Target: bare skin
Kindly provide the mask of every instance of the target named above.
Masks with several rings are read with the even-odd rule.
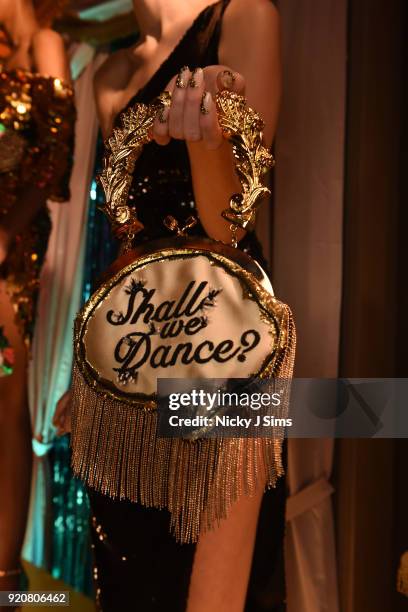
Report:
[[[0,279],[0,323],[15,352],[15,367],[12,375],[0,379],[0,489],[3,497],[0,506],[0,570],[10,570],[18,568],[26,525],[30,490],[32,461],[31,428],[27,397],[27,351],[15,319],[13,306],[4,281]],[[39,29],[31,3],[24,0],[9,0],[1,2],[0,21],[8,32],[14,46],[7,61],[3,64],[5,68],[22,68],[63,79],[70,78],[62,39],[54,31]],[[31,222],[39,208],[45,205],[45,192],[33,186],[19,193],[18,207],[13,208],[0,222],[0,263],[5,259],[14,237]],[[0,578],[0,591],[18,588],[18,577]]]
[[[238,92],[244,92],[250,105],[258,110],[266,122],[265,139],[268,146],[272,143],[277,121],[281,87],[279,40],[279,19],[275,8],[269,0],[232,0],[225,13],[219,52],[221,65],[208,67],[194,75],[199,87],[182,89],[175,88],[176,74],[166,88],[174,93],[166,123],[155,122],[153,138],[164,147],[171,138],[186,140],[189,152],[194,190],[200,220],[210,237],[227,242],[231,241],[229,227],[220,214],[232,194],[239,189],[229,145],[223,140],[216,113],[213,97],[220,87],[220,75],[227,67],[237,76],[231,88]],[[95,82],[96,101],[104,137],[109,135],[115,118],[120,111],[155,72],[177,43],[197,15],[210,4],[212,0],[136,0],[133,7],[141,30],[140,44],[112,55],[98,72]],[[253,497],[240,499],[233,507],[228,518],[213,531],[201,535],[197,546],[190,586],[187,612],[206,612],[210,610],[228,612],[241,612],[244,607],[259,510],[263,490],[259,490]],[[70,401],[68,392],[59,402],[54,420],[60,436],[70,430]],[[211,93],[206,99],[208,114],[202,115],[199,110],[204,91]],[[187,82],[191,75],[190,70],[182,75]]]

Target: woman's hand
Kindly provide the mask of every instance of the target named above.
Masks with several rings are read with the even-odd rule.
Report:
[[[239,93],[243,93],[245,89],[245,81],[243,77],[225,66],[214,65],[204,68],[198,68],[192,72],[188,67],[182,68],[179,74],[170,81],[166,89],[172,93],[171,105],[160,113],[156,119],[153,130],[153,137],[158,144],[165,145],[173,138],[193,143],[202,142],[209,149],[216,149],[220,147],[223,141],[222,131],[219,125],[214,97],[217,92],[226,89]]]
[[[71,432],[71,390],[69,389],[59,400],[57,404],[56,410],[54,415],[52,423],[57,429],[57,435],[61,436]]]

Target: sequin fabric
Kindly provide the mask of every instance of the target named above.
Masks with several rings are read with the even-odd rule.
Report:
[[[51,228],[49,213],[45,203],[47,199],[63,202],[69,199],[69,180],[72,164],[75,115],[73,89],[58,78],[45,77],[22,70],[7,71],[0,67],[0,224],[8,224],[5,217],[12,207],[19,205],[19,196],[27,186],[37,188],[44,199],[44,203],[30,225],[20,234],[16,236],[5,261],[0,267],[0,276],[6,279],[8,292],[11,296],[16,312],[16,320],[28,347],[32,338],[40,272],[43,264]]]
[[[0,377],[5,376],[11,375],[13,373],[14,357],[14,351],[9,342],[7,338],[4,334],[3,328],[4,327],[0,326]]]

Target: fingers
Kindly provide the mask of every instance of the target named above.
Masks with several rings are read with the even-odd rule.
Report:
[[[204,92],[201,103],[200,110],[201,117],[200,118],[200,124],[202,137],[208,149],[214,150],[221,146],[223,139],[222,131],[219,124],[217,114],[216,105],[210,92]]]
[[[224,65],[212,65],[204,68],[204,72],[206,85],[206,90],[210,91],[214,97],[220,91],[227,89],[236,93],[243,94],[245,93],[245,78],[239,73]]]
[[[204,91],[204,73],[202,69],[198,68],[192,72],[188,67],[183,67],[180,71],[178,76],[173,79],[169,84],[168,88],[172,93],[172,100],[170,108],[166,108],[158,114],[154,126],[153,134],[156,141],[160,144],[167,144],[170,138],[185,140],[189,142],[199,142],[202,138],[200,124],[200,107],[202,98]]]
[[[188,67],[184,66],[176,76],[169,83],[167,89],[172,94],[171,105],[162,109],[158,114],[154,123],[152,135],[156,142],[161,145],[167,145],[171,138],[193,143],[202,141],[210,149],[216,149],[222,144],[223,136],[218,121],[216,105],[214,99],[215,93],[226,89],[239,93],[243,93],[245,89],[245,80],[241,75],[224,66],[212,66],[204,68],[197,68],[192,73]]]
[[[245,91],[245,80],[242,75],[227,68],[226,69],[219,71],[216,77],[216,83],[218,91],[228,90],[242,95]]]
[[[186,92],[184,107],[184,116],[183,121],[184,137],[187,142],[199,142],[202,138],[200,122],[200,107],[204,91],[204,73],[201,68],[197,68],[192,74],[190,79],[188,88]]]
[[[154,123],[152,136],[156,142],[160,145],[166,145],[170,142],[168,119],[169,121],[170,107],[166,106],[159,112],[156,118]]]
[[[175,83],[173,90],[172,100],[169,117],[169,134],[171,138],[178,139],[184,139],[184,109],[186,98],[186,94],[189,87],[189,82],[192,75],[188,67],[183,67],[180,71]]]
[[[171,80],[166,89],[172,94],[171,104],[169,108],[164,108],[158,115],[154,123],[152,135],[159,145],[167,145],[171,138],[180,139],[184,139],[184,108],[186,93],[192,74],[187,66],[183,66],[180,70],[178,75]]]

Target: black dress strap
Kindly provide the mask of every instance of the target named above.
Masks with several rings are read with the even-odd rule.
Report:
[[[213,13],[211,22],[207,30],[207,34],[208,38],[206,42],[203,46],[205,50],[206,61],[207,65],[219,64],[218,50],[222,31],[222,26],[224,14],[229,5],[232,0],[222,0],[222,2],[217,3],[216,7]]]

